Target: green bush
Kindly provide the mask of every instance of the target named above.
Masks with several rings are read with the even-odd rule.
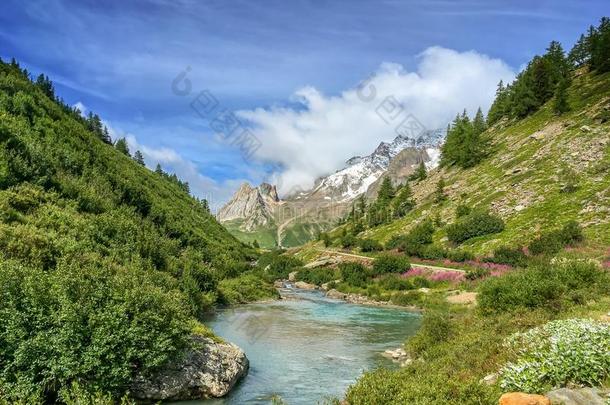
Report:
[[[477,268],[473,269],[470,269],[466,271],[465,278],[468,280],[476,280],[484,277],[490,274],[490,270],[482,268]]]
[[[340,240],[340,243],[343,248],[349,248],[354,246],[357,245],[358,241],[357,239],[354,235],[350,234],[345,234],[347,235],[342,236]]]
[[[393,235],[388,242],[387,242],[385,247],[389,250],[396,249],[400,251],[404,252],[404,248],[408,240],[408,239],[407,235]]]
[[[524,253],[522,248],[514,248],[503,246],[505,247],[500,247],[494,250],[492,257],[488,257],[483,260],[486,262],[501,264],[506,264],[515,267],[526,267],[528,263],[528,256]]]
[[[297,258],[290,256],[283,255],[281,251],[277,251],[268,253],[260,257],[258,263],[257,267],[261,273],[264,279],[270,282],[280,279],[287,279],[289,274],[294,271],[299,269],[303,264],[303,262]]]
[[[451,322],[448,314],[443,312],[435,311],[427,311],[424,315],[421,327],[414,336],[407,340],[407,347],[410,352],[417,356],[422,355],[429,348],[437,345],[448,340],[452,330]]]
[[[537,393],[543,393],[555,387],[575,385],[594,386],[600,385],[610,377],[610,357],[607,352],[610,347],[610,326],[604,323],[585,319],[570,319],[554,321],[522,333],[515,334],[506,340],[505,347],[515,354],[516,359],[503,367],[500,372],[502,388],[507,391],[519,391]]]
[[[303,269],[299,270],[296,277],[298,281],[303,281],[311,284],[320,285],[327,283],[340,278],[339,272],[334,269],[330,268],[320,267],[322,268],[308,269]]]
[[[472,210],[471,209],[469,206],[462,204],[461,204],[456,207],[455,214],[456,218],[460,218],[466,216],[470,214]]]
[[[419,251],[417,256],[423,259],[432,260],[438,260],[442,259],[446,257],[447,253],[444,248],[433,244],[420,247]]]
[[[403,255],[386,254],[382,254],[376,258],[373,264],[372,270],[372,274],[375,276],[383,274],[392,273],[402,273],[407,271],[410,269],[410,265],[409,261],[407,257]]]
[[[610,289],[608,273],[599,268],[594,263],[578,261],[569,261],[550,265],[539,265],[525,269],[513,271],[501,277],[489,278],[482,283],[478,297],[479,309],[486,314],[512,311],[518,309],[525,309],[544,308],[555,311],[575,303],[579,303],[588,297],[594,297],[599,294],[606,294]]]
[[[476,259],[475,258],[475,257],[471,252],[464,250],[451,249],[447,251],[446,256],[449,260],[456,262],[463,262]]]
[[[561,229],[550,231],[543,234],[531,242],[528,248],[531,254],[536,255],[545,254],[550,255],[555,254],[562,250],[564,246],[573,244],[583,240],[582,230],[577,222],[571,221],[564,225]]]
[[[474,212],[447,226],[446,228],[447,236],[450,241],[458,244],[475,237],[500,232],[504,230],[504,223],[501,218],[486,212]]]
[[[352,262],[348,262],[339,264],[339,269],[343,282],[347,283],[353,286],[360,287],[364,287],[371,276],[372,275],[369,269],[368,269],[361,264]]]
[[[143,271],[136,268],[126,269],[86,259],[75,265],[61,265],[51,272],[26,267],[10,262],[0,263],[0,283],[4,295],[0,303],[0,323],[3,329],[0,335],[0,391],[6,399],[39,398],[66,387],[73,381],[79,381],[92,389],[118,394],[129,384],[136,371],[145,372],[160,366],[173,357],[186,345],[189,331],[189,314],[186,303],[175,282],[168,276],[157,272]]]
[[[265,282],[259,277],[253,274],[243,274],[236,278],[221,280],[219,284],[219,302],[230,305],[247,303],[270,298],[278,298],[277,290]]]
[[[423,253],[425,246],[432,243],[432,239],[435,229],[433,222],[430,220],[424,220],[413,228],[407,235],[402,235],[396,236],[390,239],[386,246],[389,249],[396,249],[409,255],[420,257]]]
[[[400,277],[399,275],[393,274],[389,274],[382,278],[379,282],[380,287],[386,290],[395,290],[399,291],[410,290],[414,288],[414,286],[411,280],[407,278]]]
[[[358,243],[360,248],[362,252],[370,252],[379,251],[383,250],[383,246],[377,241],[372,239],[361,239]]]

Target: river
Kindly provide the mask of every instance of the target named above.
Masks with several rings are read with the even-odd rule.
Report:
[[[269,404],[274,394],[290,405],[315,404],[329,397],[341,398],[349,386],[365,371],[380,367],[398,367],[391,361],[380,355],[384,350],[397,348],[409,336],[415,333],[420,323],[420,315],[400,309],[355,305],[327,298],[321,292],[285,289],[282,293],[287,299],[272,302],[251,304],[219,311],[207,323],[219,336],[240,346],[246,353],[250,361],[250,372],[225,399],[183,402],[179,404],[223,405],[244,404]]]

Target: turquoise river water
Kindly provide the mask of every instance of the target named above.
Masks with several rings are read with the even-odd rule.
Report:
[[[392,361],[380,356],[384,350],[397,348],[409,336],[415,333],[420,323],[420,315],[399,309],[354,305],[327,298],[320,292],[285,289],[282,293],[287,299],[272,302],[251,304],[220,311],[207,323],[217,334],[241,347],[250,360],[250,372],[225,399],[183,402],[179,404],[217,405],[240,404],[270,404],[273,397],[277,396],[290,405],[315,404],[329,397],[341,398],[349,386],[365,371],[381,367],[397,367]]]

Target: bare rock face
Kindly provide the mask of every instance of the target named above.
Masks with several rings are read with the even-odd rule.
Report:
[[[225,206],[221,208],[217,215],[219,222],[225,222],[238,219],[246,220],[241,227],[246,231],[251,231],[261,226],[267,226],[273,222],[273,213],[275,205],[279,203],[279,198],[277,192],[276,187],[266,183],[262,183],[259,187],[252,187],[248,183],[244,183]]]
[[[192,339],[192,348],[188,350],[184,357],[168,365],[153,376],[137,376],[131,388],[131,395],[137,400],[152,401],[201,399],[215,397],[221,397],[227,394],[241,377],[247,373],[249,366],[249,362],[243,351],[234,344],[226,343],[217,343],[206,337],[194,335]]]

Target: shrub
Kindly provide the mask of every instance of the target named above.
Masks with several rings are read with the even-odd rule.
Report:
[[[356,245],[358,241],[356,237],[350,234],[346,234],[341,238],[340,242],[342,247],[344,248],[348,248],[352,247]]]
[[[396,249],[400,251],[404,251],[408,239],[407,235],[393,235],[390,239],[386,244],[386,249],[390,250],[392,249]]]
[[[474,269],[470,269],[466,271],[465,278],[469,280],[476,280],[484,277],[490,274],[490,270],[489,269],[481,268],[476,268]]]
[[[394,274],[390,274],[382,278],[379,282],[380,287],[387,290],[397,290],[399,291],[410,290],[414,288],[413,282],[409,279],[403,278],[399,276]]]
[[[114,394],[120,393],[131,381],[136,371],[146,372],[160,366],[173,357],[185,346],[190,332],[188,306],[171,278],[163,273],[123,268],[84,260],[80,263],[68,266],[61,265],[53,271],[27,268],[10,262],[0,263],[0,283],[4,295],[0,303],[0,322],[3,326],[0,336],[0,390],[4,398],[16,401],[22,398],[42,397],[66,387],[73,381],[80,381],[86,386]]]
[[[445,249],[437,245],[428,245],[420,247],[418,257],[423,259],[434,260],[438,260],[443,259],[446,255]]]
[[[350,262],[346,263],[342,263],[338,266],[340,271],[342,280],[347,283],[353,286],[360,287],[365,287],[367,280],[371,277],[371,272],[365,267],[359,263]]]
[[[610,375],[610,357],[607,352],[610,345],[610,326],[604,323],[585,319],[570,319],[553,321],[523,333],[514,334],[506,340],[505,347],[514,353],[516,360],[505,365],[501,370],[501,386],[504,390],[542,393],[555,387],[574,385],[597,386],[604,382]]]
[[[455,212],[456,218],[460,218],[469,215],[471,212],[472,211],[470,207],[463,204],[461,204],[457,206]]]
[[[447,251],[446,256],[449,260],[456,262],[463,262],[471,260],[474,260],[474,256],[471,252],[464,250],[450,249],[452,250]]]
[[[479,236],[501,232],[504,228],[504,223],[501,218],[486,212],[474,212],[446,227],[447,236],[449,240],[455,243],[461,243],[469,239]]]
[[[383,250],[383,246],[378,242],[376,240],[370,239],[363,239],[359,241],[359,245],[361,249],[362,252],[368,252],[379,251]]]
[[[432,347],[448,340],[452,331],[450,319],[447,313],[436,311],[427,311],[424,315],[421,327],[416,334],[407,341],[407,347],[412,354],[416,355],[420,355],[425,352],[428,348]]]
[[[218,286],[219,294],[219,301],[225,304],[241,304],[269,298],[274,298],[278,296],[277,290],[263,281],[261,278],[253,274],[243,274],[235,278],[221,280]]]
[[[579,261],[568,261],[549,265],[540,265],[526,269],[513,271],[501,277],[487,279],[481,285],[478,300],[481,311],[485,313],[492,313],[507,312],[518,309],[546,308],[555,312],[564,306],[583,301],[585,298],[607,293],[610,287],[607,273],[599,268],[594,263]]]
[[[558,253],[564,246],[579,242],[583,240],[582,230],[577,222],[571,221],[564,225],[561,229],[550,231],[543,234],[531,242],[528,248],[530,252],[534,255],[546,254],[550,255]]]
[[[389,273],[402,273],[408,271],[410,268],[410,264],[408,258],[402,255],[382,254],[374,260],[372,271],[373,275],[379,275]]]
[[[322,268],[308,269],[303,269],[298,272],[297,276],[297,280],[317,285],[321,285],[337,279],[341,276],[333,268],[328,268],[320,267]]]
[[[526,267],[528,260],[527,255],[524,253],[522,248],[501,247],[494,250],[493,257],[489,257],[484,259],[484,261],[492,263],[503,264],[507,264],[514,267]]]
[[[264,278],[270,282],[279,279],[286,279],[290,273],[301,267],[303,265],[302,261],[294,257],[282,255],[280,252],[272,252],[260,257],[257,266],[262,272]]]

